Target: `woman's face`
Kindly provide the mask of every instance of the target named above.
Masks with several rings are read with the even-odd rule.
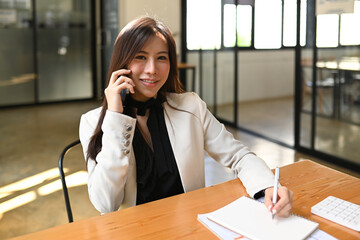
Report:
[[[134,58],[130,63],[128,68],[132,71],[128,76],[134,81],[135,87],[135,92],[132,96],[135,100],[140,101],[145,101],[153,97],[156,97],[159,90],[166,82],[169,74],[170,68],[169,52],[168,47],[166,40],[162,34],[158,33],[153,37],[149,38],[141,50],[136,54]]]

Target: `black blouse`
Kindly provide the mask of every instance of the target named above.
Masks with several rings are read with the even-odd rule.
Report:
[[[161,102],[157,99],[153,98],[145,102],[139,102],[133,99],[128,95],[125,102],[125,109],[124,114],[134,117],[135,113],[134,109],[137,109],[137,115],[145,115],[146,110],[150,109],[149,117],[147,121],[147,125],[150,133],[154,151],[150,147],[146,142],[138,127],[136,127],[132,144],[136,160],[137,176],[137,205],[179,194],[184,192],[178,169],[169,138],[165,123],[163,107]]]

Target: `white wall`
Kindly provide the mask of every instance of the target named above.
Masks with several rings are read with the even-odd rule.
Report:
[[[238,98],[239,102],[293,96],[294,92],[295,64],[295,50],[268,50],[264,51],[259,50],[255,51],[238,51]],[[234,59],[232,51],[224,53],[218,52],[218,71],[217,76],[218,82],[217,86],[218,96],[217,103],[222,104],[231,103],[234,98],[233,90],[234,86],[233,82],[234,70]]]
[[[181,4],[180,0],[119,0],[119,26],[121,30],[127,23],[136,18],[144,15],[148,16],[153,17],[165,23],[170,29],[174,36],[177,46],[178,55],[180,53],[181,45],[181,38],[180,34],[181,28]]]
[[[238,84],[239,101],[245,101],[280,97],[293,96],[294,94],[295,70],[295,50],[268,50],[266,51],[240,51],[238,54],[238,60],[239,75],[238,79],[239,85]]]
[[[220,51],[218,52],[217,53],[217,86],[216,92],[217,90],[217,104],[221,104],[232,103],[234,100],[234,80],[235,64],[234,60],[235,60],[234,52],[232,51]]]

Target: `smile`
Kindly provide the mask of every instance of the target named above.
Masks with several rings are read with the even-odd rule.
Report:
[[[140,79],[144,82],[149,83],[156,83],[157,81],[156,80],[142,79]]]

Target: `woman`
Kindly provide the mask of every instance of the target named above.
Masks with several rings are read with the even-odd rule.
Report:
[[[130,22],[119,34],[116,40],[109,69],[108,81],[102,106],[83,115],[80,124],[80,138],[86,159],[89,176],[88,187],[90,199],[98,211],[105,213],[201,188],[205,186],[204,159],[204,149],[213,158],[225,166],[233,168],[251,196],[265,195],[265,205],[280,216],[288,216],[291,210],[292,194],[286,187],[280,187],[278,193],[278,202],[274,207],[271,202],[274,175],[264,162],[233,137],[214,117],[207,109],[206,104],[194,93],[184,93],[178,78],[175,41],[169,29],[160,22],[148,17],[143,17]],[[122,94],[127,90],[130,94]]]

